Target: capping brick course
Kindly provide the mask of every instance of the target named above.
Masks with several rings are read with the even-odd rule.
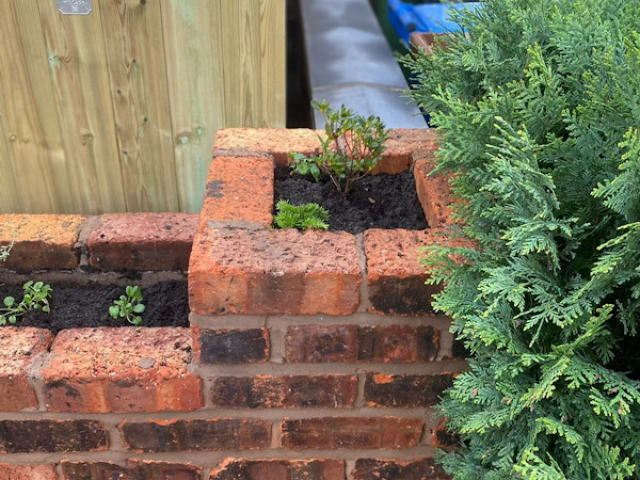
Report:
[[[126,214],[106,214],[99,217],[98,222],[89,235],[87,244],[90,256],[89,262],[92,267],[102,270],[138,270],[147,271],[184,270],[188,268],[190,253],[199,218],[198,214],[172,213],[130,213]]]
[[[189,280],[190,305],[193,312],[204,315],[241,314],[252,315],[257,314],[310,315],[320,313],[335,315],[347,315],[355,311],[359,303],[359,287],[362,281],[360,267],[358,263],[358,249],[354,236],[341,232],[298,231],[293,229],[271,230],[212,229],[199,235],[191,257]]]
[[[0,331],[0,412],[15,412],[27,409],[35,409],[38,405],[36,395],[29,381],[29,373],[42,354],[47,351],[53,340],[53,335],[47,330],[33,328],[3,327]]]
[[[166,452],[212,450],[252,450],[269,448],[271,439],[271,423],[265,420],[216,418],[214,419],[165,420],[155,420],[147,422],[123,421],[118,427],[124,439],[127,449],[137,452]]]
[[[52,346],[50,355],[42,371],[48,411],[59,412],[102,413],[113,412],[155,412],[171,410],[182,411],[194,410],[202,406],[202,379],[188,371],[191,355],[191,341],[188,329],[176,328],[95,328],[64,330],[56,338]]]
[[[296,450],[309,449],[391,449],[410,448],[416,446],[419,442],[422,434],[424,422],[418,418],[381,417],[376,418],[334,417],[325,417],[321,418],[299,419],[293,420],[287,419],[281,423],[282,439],[283,448]]]
[[[25,272],[37,270],[69,270],[77,268],[79,261],[78,256],[74,249],[79,233],[79,229],[86,217],[79,215],[44,215],[6,214],[0,216],[0,245],[14,244],[8,260],[2,264],[2,268]]]
[[[439,175],[435,176],[430,175],[435,167],[432,157],[416,159],[414,165],[414,176],[416,184],[416,189],[419,200],[423,208],[428,223],[431,228],[441,228],[455,223],[451,218],[452,211],[451,207],[452,203],[451,190],[447,177]]]
[[[345,462],[340,460],[328,459],[302,460],[258,460],[228,459],[221,464],[211,472],[209,480],[339,480],[345,480]]]

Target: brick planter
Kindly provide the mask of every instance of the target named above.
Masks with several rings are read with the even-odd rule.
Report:
[[[117,214],[91,218],[59,215],[0,216],[0,243],[16,240],[8,268],[14,272],[0,272],[0,279],[65,275],[105,282],[134,274],[149,278],[184,275],[190,250],[189,279],[192,330],[175,328],[80,329],[63,331],[55,338],[44,330],[11,327],[0,330],[0,479],[89,480],[163,478],[181,480],[374,480],[419,480],[445,478],[433,461],[434,445],[443,445],[443,426],[430,416],[439,396],[465,364],[455,353],[446,318],[432,314],[431,289],[423,284],[427,276],[418,262],[418,247],[446,239],[448,194],[445,180],[427,177],[435,144],[430,131],[394,131],[379,172],[394,173],[413,167],[420,200],[431,227],[428,231],[370,230],[356,236],[344,233],[270,230],[274,164],[286,162],[289,151],[312,152],[319,146],[315,131],[230,129],[218,132],[201,216],[169,214]]]

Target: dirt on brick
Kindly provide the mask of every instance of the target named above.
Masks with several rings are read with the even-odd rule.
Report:
[[[345,231],[356,235],[370,228],[422,230],[429,227],[417,195],[413,173],[409,170],[396,175],[380,174],[366,177],[356,182],[351,192],[345,196],[339,193],[328,177],[321,178],[319,182],[297,174],[291,175],[289,167],[277,167],[275,173],[275,202],[284,199],[295,205],[310,203],[317,203],[329,211],[329,231]]]
[[[58,285],[51,283],[53,290],[50,301],[51,310],[49,314],[34,310],[19,318],[15,326],[27,326],[47,329],[56,334],[62,329],[93,327],[127,327],[132,325],[124,319],[113,319],[109,314],[109,308],[119,296],[125,294],[125,287],[106,285]],[[145,311],[142,315],[142,327],[162,327],[166,326],[181,327],[189,327],[189,311],[187,281],[169,281],[155,284],[142,289]],[[23,297],[22,286],[0,285],[0,302],[7,296],[13,296],[18,303]]]

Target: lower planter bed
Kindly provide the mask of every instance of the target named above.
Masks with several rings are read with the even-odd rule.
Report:
[[[211,480],[375,480],[421,480],[445,478],[433,461],[436,446],[450,447],[440,421],[432,418],[432,407],[465,363],[448,330],[449,319],[432,314],[427,276],[418,262],[418,247],[447,240],[447,181],[427,176],[435,143],[430,131],[394,131],[379,171],[393,174],[412,168],[429,230],[371,229],[357,235],[341,232],[271,231],[274,165],[285,163],[287,152],[311,153],[319,146],[315,131],[230,129],[218,132],[202,215],[150,214],[115,214],[92,218],[73,216],[0,216],[0,244],[15,243],[0,283],[17,284],[31,277],[49,282],[112,285],[138,284],[150,289],[165,282],[184,282],[189,261],[190,327],[65,329],[55,336],[47,329],[24,327],[0,328],[0,479],[73,480],[141,479]],[[176,304],[179,295],[165,293]]]

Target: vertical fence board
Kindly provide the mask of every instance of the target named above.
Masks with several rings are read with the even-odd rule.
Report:
[[[14,179],[22,204],[26,209],[47,212],[55,211],[60,208],[56,194],[56,188],[38,110],[36,106],[34,92],[40,87],[31,83],[27,61],[20,37],[20,27],[12,1],[2,1],[0,5],[0,18],[4,18],[0,26],[0,94],[3,98],[1,107],[5,136],[5,148],[9,158],[13,165]]]
[[[223,51],[223,64],[225,79],[225,97],[235,101],[226,103],[225,110],[226,125],[230,127],[250,126],[257,127],[262,126],[261,117],[261,82],[267,82],[266,78],[262,78],[261,63],[260,24],[260,7],[259,0],[221,0],[221,11],[224,21],[222,25]]]
[[[171,117],[167,85],[160,4],[156,2],[142,3],[138,0],[102,0],[101,15],[111,82],[111,92],[119,150],[119,158],[121,162],[128,210],[139,211],[177,211],[179,207],[171,129]]]
[[[223,75],[220,56],[220,18],[219,1],[203,2],[195,0],[182,0],[178,2],[162,2],[162,13],[170,95],[177,177],[181,210],[191,212],[200,210],[208,168],[211,160],[211,151],[216,130],[225,126]]]
[[[261,120],[261,126],[276,127],[285,127],[286,111],[286,100],[285,96],[286,88],[286,0],[259,0],[260,8],[260,45],[262,69],[260,73],[261,97],[262,101]]]
[[[105,211],[117,212],[126,210],[122,173],[119,160],[105,51],[100,16],[100,3],[94,0],[91,15],[61,15],[57,9],[56,3],[49,0],[38,0],[44,28],[44,32],[58,113],[63,130],[65,152],[70,165],[72,190],[82,204],[84,213],[97,213]]]

